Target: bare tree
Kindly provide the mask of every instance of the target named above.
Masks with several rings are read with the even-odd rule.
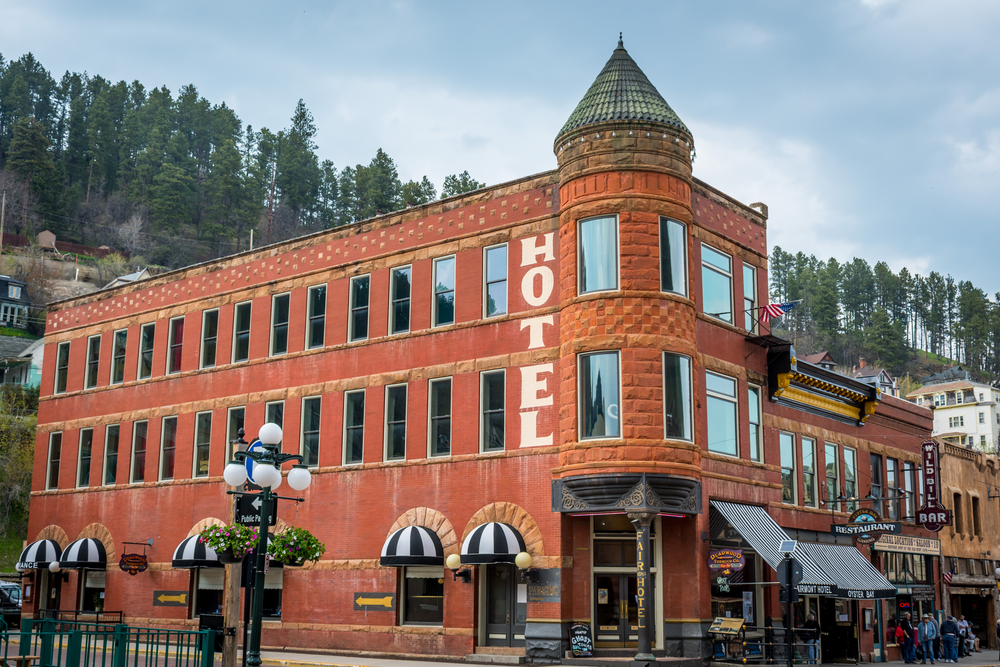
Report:
[[[141,253],[146,249],[148,242],[148,238],[145,231],[147,227],[146,213],[145,210],[138,210],[117,226],[117,238],[121,248],[134,256]]]

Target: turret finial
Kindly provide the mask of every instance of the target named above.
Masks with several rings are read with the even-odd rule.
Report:
[[[618,48],[624,48],[623,44],[622,33],[623,32],[620,32],[618,46]]]

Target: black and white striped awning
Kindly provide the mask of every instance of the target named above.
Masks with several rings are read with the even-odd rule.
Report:
[[[740,535],[744,541],[768,563],[772,568],[777,569],[784,556],[779,550],[780,542],[790,539],[788,535],[762,507],[712,500],[709,505],[719,512]],[[802,565],[803,577],[797,588],[800,594],[836,596],[836,584],[810,556],[803,550],[802,543],[798,543],[792,556]]]
[[[16,566],[18,570],[43,569],[48,567],[51,562],[57,562],[62,552],[62,550],[58,543],[53,540],[47,539],[42,540],[38,540],[28,545],[21,553]]]
[[[474,529],[463,542],[461,552],[461,564],[477,564],[514,563],[517,555],[526,550],[524,539],[516,529],[508,524],[496,522],[490,522],[481,525]]]
[[[59,560],[61,568],[76,569],[105,569],[107,562],[106,552],[102,542],[93,538],[83,538],[70,543],[62,553]]]
[[[890,582],[852,545],[800,543],[800,547],[815,561],[836,584],[838,597],[856,599],[880,599],[896,597],[896,587]]]
[[[200,541],[200,535],[194,535],[183,540],[175,550],[172,561],[172,568],[187,569],[201,567],[223,567],[215,551]]]
[[[440,539],[434,531],[422,526],[408,526],[393,532],[383,545],[380,560],[380,566],[411,566],[444,565],[443,549]]]

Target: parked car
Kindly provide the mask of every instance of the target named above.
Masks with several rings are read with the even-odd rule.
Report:
[[[21,589],[18,584],[9,582],[0,582],[0,608],[8,608],[12,607],[21,608],[22,604],[21,595]]]

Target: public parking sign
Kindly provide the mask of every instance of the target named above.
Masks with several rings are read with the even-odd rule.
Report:
[[[238,496],[236,516],[236,522],[243,525],[252,526],[260,526],[262,501],[259,495],[246,494]],[[271,505],[271,511],[268,521],[268,526],[274,526],[276,523],[277,499],[272,498]]]

